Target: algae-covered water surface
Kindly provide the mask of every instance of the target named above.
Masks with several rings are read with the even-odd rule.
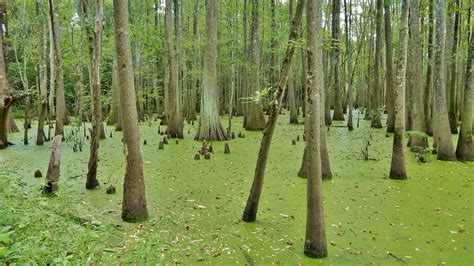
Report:
[[[323,189],[329,257],[317,260],[305,257],[303,251],[306,216],[306,180],[297,176],[305,145],[302,138],[303,125],[288,125],[288,116],[281,116],[273,139],[257,221],[253,223],[242,222],[241,217],[251,185],[262,133],[240,130],[241,118],[233,119],[234,133],[242,132],[246,136],[229,141],[231,154],[224,154],[223,142],[212,142],[214,152],[209,160],[193,160],[201,143],[193,140],[196,126],[186,124],[184,138],[177,143],[173,139],[161,150],[157,148],[161,137],[157,132],[159,121],[140,124],[141,142],[147,140],[147,145],[142,145],[147,200],[150,217],[148,221],[140,224],[123,223],[120,218],[124,161],[121,134],[107,126],[107,139],[100,141],[99,188],[90,192],[84,188],[89,152],[87,144],[81,152],[73,152],[73,139],[63,142],[61,150],[61,177],[58,196],[50,198],[42,197],[39,189],[44,179],[34,177],[34,171],[40,169],[45,175],[49,159],[50,143],[42,147],[22,144],[22,133],[10,134],[10,141],[17,144],[0,153],[1,174],[0,227],[0,261],[24,263],[72,262],[79,263],[197,264],[302,265],[410,264],[417,265],[474,265],[474,234],[473,191],[474,165],[470,163],[438,161],[431,153],[424,154],[427,163],[420,163],[417,154],[407,151],[406,161],[409,179],[404,181],[388,180],[393,136],[386,136],[384,129],[370,129],[366,120],[352,132],[343,127],[331,127],[328,132],[328,144],[333,180],[324,182]],[[363,160],[361,152],[370,137],[369,160]],[[117,189],[117,194],[105,194],[105,188],[113,184]],[[292,145],[292,141],[298,134],[301,140]],[[71,135],[71,127],[66,127],[66,133]]]

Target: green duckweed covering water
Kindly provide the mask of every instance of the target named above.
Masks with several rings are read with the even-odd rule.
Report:
[[[189,264],[310,265],[402,264],[423,265],[474,265],[473,163],[437,161],[434,154],[425,154],[428,163],[419,163],[416,155],[407,151],[406,161],[409,180],[395,181],[387,178],[390,165],[392,137],[386,137],[385,130],[369,129],[366,121],[361,121],[361,127],[350,133],[343,127],[331,127],[328,133],[328,143],[333,179],[324,183],[325,211],[329,258],[315,260],[303,256],[306,206],[306,180],[297,177],[305,145],[302,139],[303,125],[287,125],[288,116],[281,116],[271,148],[257,221],[249,224],[239,221],[252,183],[256,160],[262,132],[248,132],[241,129],[241,118],[234,119],[234,131],[245,133],[246,138],[237,138],[230,141],[231,154],[224,154],[223,142],[213,142],[214,153],[210,160],[194,160],[194,156],[201,144],[194,140],[195,126],[185,125],[185,138],[177,144],[172,139],[163,151],[157,148],[161,136],[157,134],[158,122],[140,124],[141,143],[146,139],[148,144],[142,146],[149,216],[148,222],[141,224],[126,224],[120,220],[124,161],[120,133],[114,132],[112,137],[100,142],[99,180],[102,187],[93,191],[85,191],[85,176],[89,154],[88,145],[84,145],[83,152],[72,152],[73,141],[64,141],[61,152],[61,181],[57,197],[49,198],[42,197],[39,189],[44,179],[34,178],[33,172],[39,168],[45,175],[49,158],[50,143],[42,147],[35,146],[33,137],[27,147],[22,144],[22,133],[10,134],[9,139],[16,144],[0,152],[0,262],[7,263],[88,263]],[[370,133],[372,137],[368,162],[361,159],[361,151]],[[105,194],[105,188],[110,184],[118,187],[115,195]],[[291,142],[298,134],[301,140],[294,147]],[[113,128],[107,127],[107,138]],[[66,131],[69,136],[71,129],[67,126]],[[35,128],[29,134],[34,136]]]

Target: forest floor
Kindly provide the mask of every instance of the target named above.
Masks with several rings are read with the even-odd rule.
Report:
[[[248,132],[241,129],[242,118],[233,119],[235,135],[241,132],[247,137],[230,140],[231,154],[224,154],[222,142],[213,142],[214,153],[210,160],[193,160],[202,143],[193,140],[196,127],[186,124],[184,139],[177,144],[172,139],[163,151],[157,148],[161,136],[157,134],[158,122],[142,123],[140,127],[141,141],[147,140],[147,145],[142,146],[149,220],[142,224],[130,224],[120,221],[124,162],[120,132],[113,132],[113,138],[109,138],[112,127],[106,127],[107,139],[100,142],[99,179],[101,183],[100,189],[85,191],[85,178],[89,154],[89,145],[85,144],[82,152],[73,152],[73,140],[64,141],[61,152],[61,179],[57,196],[52,198],[42,197],[40,190],[44,178],[34,178],[34,171],[39,169],[46,175],[51,143],[37,147],[32,137],[28,146],[22,144],[23,133],[10,134],[8,139],[16,144],[0,152],[0,264],[15,262],[35,262],[39,264],[73,262],[82,264],[90,263],[189,264],[307,265],[317,263],[324,265],[377,264],[472,265],[474,261],[473,163],[438,161],[429,151],[425,156],[428,163],[420,163],[416,154],[407,151],[406,158],[409,179],[405,181],[388,180],[393,137],[387,137],[384,129],[369,129],[367,121],[361,120],[361,126],[349,133],[345,127],[331,127],[328,133],[328,143],[333,179],[324,183],[325,213],[329,255],[327,259],[315,260],[306,258],[303,253],[306,213],[306,180],[297,176],[305,146],[302,139],[303,125],[288,125],[289,117],[285,115],[280,117],[271,148],[259,212],[256,223],[245,223],[240,220],[252,182],[262,132]],[[369,160],[362,160],[361,152],[370,134],[372,138],[369,148]],[[117,193],[113,195],[105,194],[105,188],[111,184],[117,187]],[[298,134],[301,140],[294,146],[290,143]],[[29,135],[34,137],[36,130],[34,124]],[[71,137],[71,127],[66,127],[66,133]],[[344,122],[334,122],[335,126],[343,126]]]

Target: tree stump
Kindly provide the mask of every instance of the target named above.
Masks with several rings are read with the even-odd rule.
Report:
[[[300,138],[298,134],[296,139],[299,143],[300,139]]]
[[[175,142],[177,144],[179,144],[179,142],[177,138]]]
[[[232,132],[231,134],[231,138],[234,139],[236,138],[235,133],[236,132]]]
[[[115,194],[116,192],[116,188],[112,185],[111,185],[107,187],[106,190],[106,194]]]
[[[226,154],[230,154],[229,142],[228,144],[227,140],[224,144],[224,153]]]
[[[40,170],[39,169],[35,171],[34,176],[35,178],[39,178],[42,177],[42,174]]]
[[[50,160],[46,177],[46,183],[44,187],[43,188],[43,193],[46,194],[50,194],[54,193],[57,189],[57,183],[59,179],[60,169],[60,148],[62,140],[62,135],[58,135],[54,137],[53,142]]]
[[[196,155],[195,153],[194,160],[200,160],[200,155],[198,152]]]
[[[206,153],[204,156],[205,159],[209,160],[211,158],[211,154],[210,153]]]
[[[292,145],[296,145],[296,140],[293,139],[292,141]]]
[[[208,149],[209,153],[213,153],[213,147],[211,143],[208,147]]]
[[[159,149],[164,149],[164,143],[162,139],[159,143]]]
[[[143,145],[147,145],[147,140],[144,140]]]

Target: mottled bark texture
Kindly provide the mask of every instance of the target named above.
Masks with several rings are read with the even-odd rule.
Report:
[[[138,119],[132,62],[132,56],[130,42],[130,37],[128,19],[128,0],[114,0],[115,40],[118,71],[118,83],[120,94],[120,100],[122,112],[124,151],[126,161],[124,182],[123,186],[122,215],[123,220],[129,222],[136,222],[146,220],[148,216],[146,199],[145,194],[145,187],[143,169],[143,163],[140,149]]]

